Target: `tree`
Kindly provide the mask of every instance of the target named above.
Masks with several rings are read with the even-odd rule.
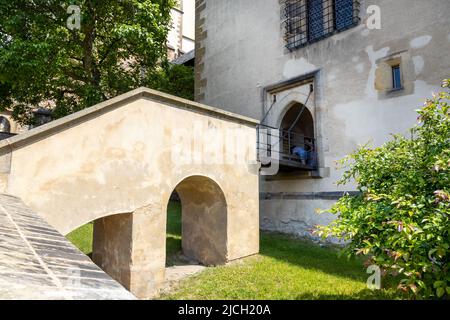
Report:
[[[52,108],[54,117],[61,117],[141,86],[152,86],[159,73],[168,67],[166,56],[166,40],[170,25],[170,12],[175,0],[80,0],[76,1],[46,0],[39,1],[27,0],[0,0],[0,108],[12,110],[14,118],[22,123],[29,123],[32,119],[32,110],[39,107]],[[77,9],[73,5],[79,6],[80,17],[79,30],[77,26]]]
[[[162,69],[160,73],[156,73],[154,78],[151,82],[152,84],[152,88],[190,100],[194,100],[194,68],[189,66],[171,64],[166,68]]]
[[[434,95],[433,99],[427,100],[424,107],[419,111],[419,124],[411,129],[411,137],[395,136],[393,140],[378,148],[363,147],[340,162],[347,168],[340,185],[355,180],[360,194],[356,196],[347,195],[339,200],[331,209],[332,213],[339,215],[332,225],[318,227],[317,232],[324,237],[331,236],[341,238],[350,242],[344,250],[349,255],[368,255],[370,264],[378,265],[388,274],[397,275],[399,289],[415,297],[434,298],[450,297],[450,129],[449,80],[442,86],[448,90]]]

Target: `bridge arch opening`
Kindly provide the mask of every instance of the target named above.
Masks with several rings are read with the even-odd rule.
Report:
[[[172,201],[178,199],[181,210],[181,247],[182,255],[188,258],[199,262],[204,265],[219,265],[227,262],[227,204],[224,193],[218,184],[210,178],[203,176],[191,176],[180,182],[175,188],[174,193],[171,197]],[[168,221],[168,231],[174,225],[174,221]],[[169,219],[174,218],[170,216],[170,205],[173,209],[173,202],[169,204]],[[168,247],[172,240],[168,238]]]
[[[70,241],[84,253],[100,268],[111,277],[122,284],[129,289],[128,283],[129,281],[129,268],[131,261],[131,256],[125,253],[129,252],[132,239],[132,213],[124,213],[122,214],[113,214],[101,217],[91,221],[70,232],[66,237]]]
[[[174,196],[169,200],[167,195],[166,207],[162,202],[157,201],[132,213],[114,214],[100,217],[75,230],[67,237],[80,248],[80,241],[85,244],[84,252],[90,256],[94,263],[114,279],[139,296],[152,296],[168,278],[165,277],[167,262],[166,247],[172,241],[168,222],[166,227],[164,216],[170,209],[175,209],[180,229],[181,243],[180,249],[182,256],[206,266],[222,265],[228,261],[228,254],[227,243],[228,237],[227,218],[228,210],[226,198],[220,186],[213,180],[204,176],[190,176],[178,183],[174,189]],[[184,259],[176,262],[186,265]]]

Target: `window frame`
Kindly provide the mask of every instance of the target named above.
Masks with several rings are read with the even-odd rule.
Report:
[[[401,68],[401,64],[396,64],[391,66],[392,84],[392,91],[402,90],[403,88],[402,72]]]

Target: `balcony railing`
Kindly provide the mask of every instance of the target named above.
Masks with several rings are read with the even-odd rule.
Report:
[[[289,131],[263,125],[259,125],[257,128],[258,139],[257,143],[258,153],[258,160],[262,162],[263,166],[269,166],[273,161],[277,161],[281,169],[294,169],[310,171],[316,170],[318,166],[317,159],[316,141],[313,137],[309,137],[297,132]]]

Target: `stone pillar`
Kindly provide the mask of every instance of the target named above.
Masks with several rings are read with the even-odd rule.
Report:
[[[166,229],[166,215],[160,206],[151,205],[137,210],[131,214],[123,214],[111,216],[97,220],[94,226],[93,261],[113,278],[139,298],[149,298],[155,295],[165,279]]]
[[[180,197],[182,204],[182,244],[183,254],[206,265],[220,265],[228,262],[227,236],[227,205],[222,191],[218,185],[213,181],[204,177],[190,177],[178,185],[176,190]]]
[[[93,247],[92,260],[103,270],[114,279],[120,283],[129,290],[130,274],[129,267],[131,262],[130,249],[131,251],[132,228],[132,214],[119,214],[99,219],[94,222]]]
[[[131,276],[130,281],[130,291],[139,298],[146,298],[151,297],[156,294],[165,280],[166,250],[166,225],[167,215],[165,210],[163,210],[161,205],[152,205],[136,210],[133,214],[133,225],[130,272]]]

